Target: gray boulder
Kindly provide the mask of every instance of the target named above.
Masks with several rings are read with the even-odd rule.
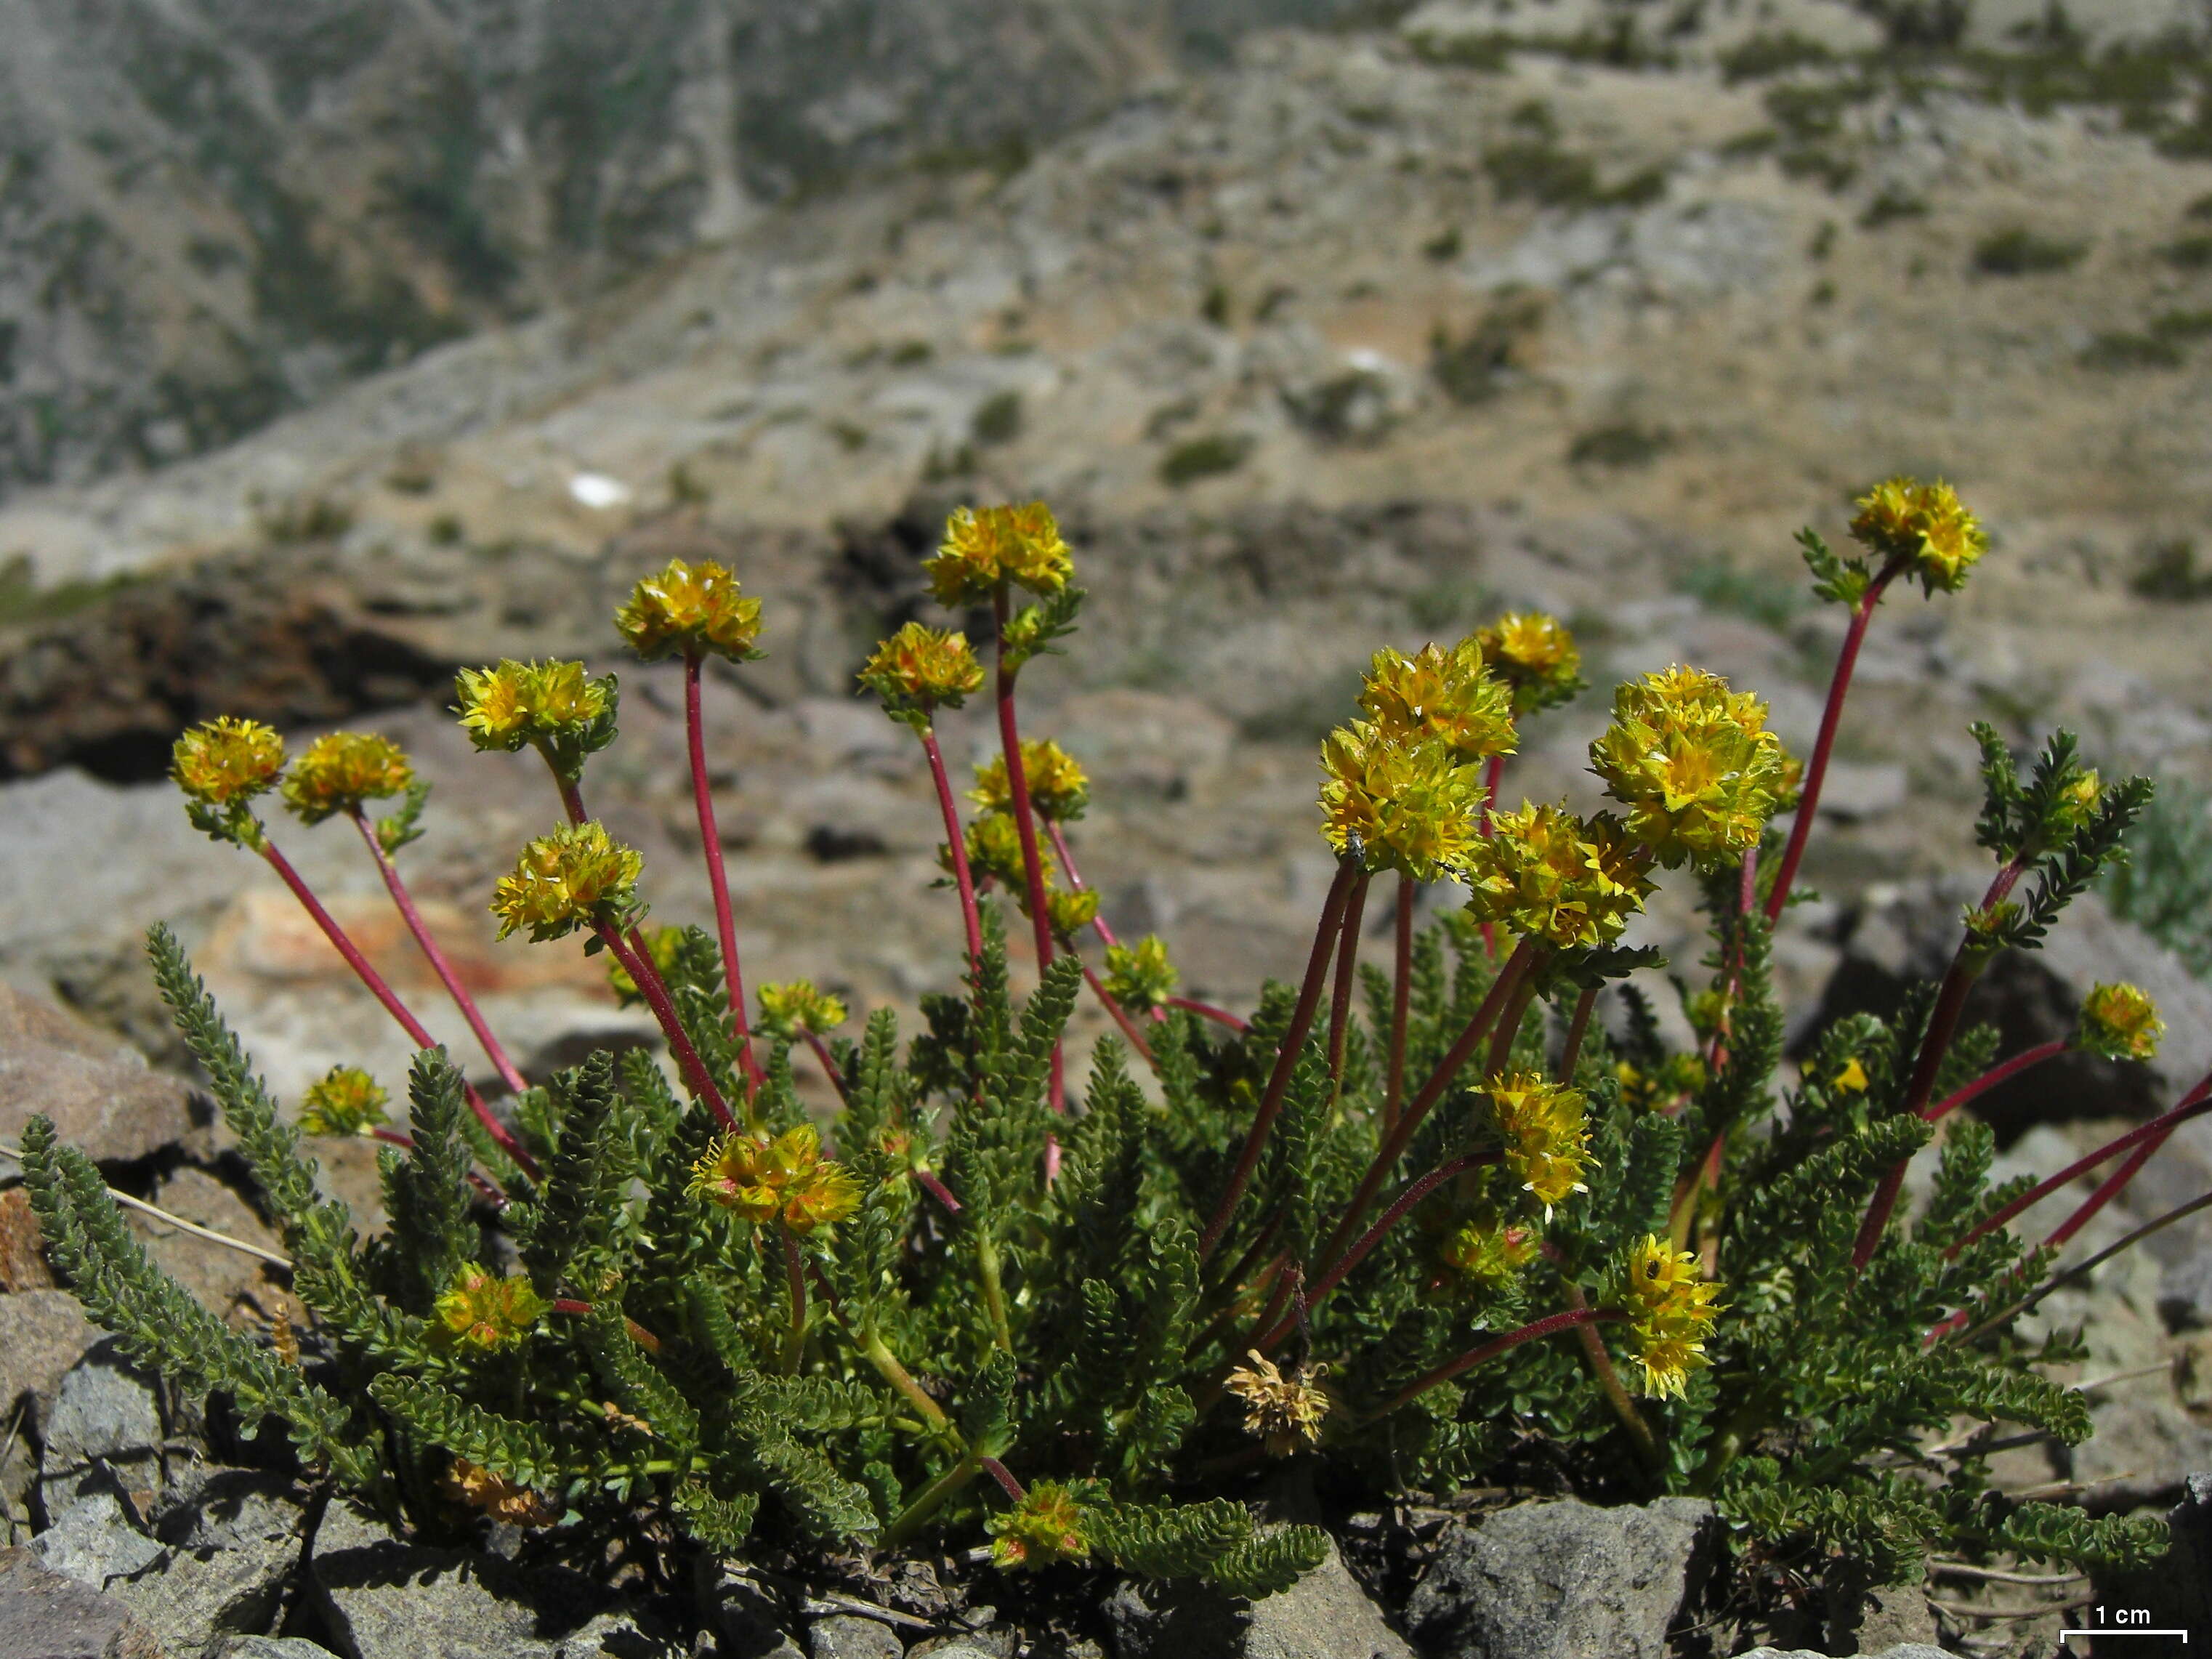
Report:
[[[1852,1659],[1951,1659],[1951,1656],[1940,1647],[1921,1643],[1905,1643],[1893,1645],[1878,1653],[1854,1656]],[[1762,1645],[1740,1656],[1738,1659],[1827,1659],[1826,1656],[1812,1650],[1781,1650]]]
[[[718,1562],[702,1553],[696,1566],[695,1596],[701,1620],[719,1640],[719,1651],[728,1659],[805,1659],[805,1652],[788,1632],[795,1620],[782,1595],[741,1563]]]
[[[165,1659],[159,1641],[123,1604],[70,1577],[48,1571],[28,1548],[0,1551],[0,1655],[27,1659]]]
[[[884,1622],[854,1614],[836,1614],[814,1620],[807,1628],[807,1646],[811,1659],[901,1659],[904,1650],[900,1637]]]
[[[1448,1527],[1406,1610],[1407,1626],[1426,1650],[1445,1659],[1577,1659],[1602,1653],[1611,1659],[1664,1659],[1668,1627],[1701,1576],[1717,1523],[1712,1507],[1701,1500],[1668,1498],[1644,1506],[1599,1509],[1572,1499],[1527,1504]]]
[[[0,1411],[11,1413],[20,1406],[24,1411],[24,1425],[34,1436],[43,1435],[64,1377],[102,1334],[74,1297],[62,1290],[35,1290],[0,1296]]]
[[[0,982],[0,1136],[15,1144],[33,1115],[44,1114],[55,1121],[60,1138],[102,1163],[131,1163],[174,1146],[202,1157],[210,1153],[211,1108],[179,1080],[151,1071],[135,1052],[52,1004]]]
[[[161,1517],[155,1533],[166,1544],[155,1559],[106,1588],[154,1632],[175,1659],[213,1659],[230,1640],[265,1627],[276,1611],[284,1585],[299,1565],[305,1509],[288,1480],[256,1470],[220,1469],[204,1474],[191,1498]]]
[[[1119,1659],[1413,1659],[1413,1650],[1390,1627],[1348,1571],[1333,1541],[1323,1562],[1288,1589],[1248,1605],[1207,1587],[1124,1583],[1109,1597],[1105,1608]]]
[[[327,1649],[304,1638],[254,1635],[232,1638],[218,1650],[214,1659],[337,1659]]]

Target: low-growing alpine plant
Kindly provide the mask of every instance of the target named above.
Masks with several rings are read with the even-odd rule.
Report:
[[[1018,730],[1018,680],[1073,633],[1082,602],[1066,543],[1042,504],[957,511],[927,569],[937,599],[995,618],[988,665],[962,635],[910,622],[873,651],[859,679],[921,745],[934,785],[968,971],[904,1040],[888,1009],[846,1037],[842,1004],[804,981],[744,988],[708,782],[698,685],[706,659],[755,657],[760,607],[720,565],[675,563],[641,581],[615,623],[642,659],[679,658],[714,928],[647,927],[641,860],[589,814],[587,763],[616,737],[617,682],[572,662],[502,662],[459,676],[458,714],[479,749],[538,751],[552,775],[547,822],[489,896],[501,934],[582,935],[665,1033],[669,1060],[605,1053],[534,1085],[514,1065],[426,928],[398,869],[426,793],[390,742],[337,732],[290,761],[274,731],[222,718],[180,737],[173,769],[196,825],[265,860],[417,1044],[402,1129],[378,1080],[342,1066],[280,1111],[166,929],[151,933],[153,967],[283,1235],[307,1330],[234,1333],[148,1264],[88,1160],[36,1121],[24,1138],[27,1176],[53,1258],[98,1319],[187,1389],[227,1393],[246,1425],[280,1419],[306,1465],[392,1513],[448,1529],[475,1512],[594,1540],[647,1530],[728,1553],[757,1540],[886,1547],[982,1538],[1005,1570],[1090,1561],[1263,1595],[1321,1559],[1317,1529],[1256,1528],[1238,1484],[1274,1459],[1321,1457],[1370,1488],[1446,1488],[1504,1465],[1600,1497],[1710,1494],[1755,1559],[1851,1559],[1887,1582],[1942,1550],[2083,1565],[2138,1563],[2164,1547],[2162,1527],[2004,1495],[1985,1465],[1995,1422],[2081,1439],[2084,1400],[2045,1375],[2081,1349],[2018,1335],[2063,1244],[2212,1093],[2212,1080],[2050,1182],[1990,1186],[1991,1133],[1956,1107],[2069,1047],[2147,1060],[2161,1027],[2140,991],[2099,986],[2071,1038],[2008,1056],[1960,1017],[1972,981],[1998,951],[2032,949],[2120,848],[2149,786],[2100,779],[2061,732],[2026,768],[1985,728],[1981,840],[1996,866],[1946,976],[1892,1018],[1841,1019],[1786,1072],[1769,950],[1802,859],[1859,643],[1887,587],[1901,577],[1954,592],[1984,550],[1982,530],[1948,486],[1894,480],[1861,501],[1853,557],[1801,538],[1819,592],[1850,617],[1815,749],[1802,765],[1774,738],[1757,696],[1685,665],[1621,684],[1590,762],[1609,805],[1503,802],[1500,775],[1527,723],[1582,689],[1575,641],[1552,617],[1511,615],[1456,643],[1376,653],[1356,714],[1322,745],[1321,829],[1338,860],[1300,983],[1266,985],[1249,1021],[1183,996],[1163,941],[1115,937],[1070,846],[1088,787],[1073,757]],[[479,1094],[301,880],[261,811],[270,793],[304,823],[348,819],[505,1088],[502,1113]],[[1708,978],[1685,999],[1697,1046],[1672,1051],[1628,974],[1656,960],[1621,940],[1659,879],[1694,882],[1712,927]],[[377,1136],[390,1231],[366,1241],[318,1183],[302,1136]],[[1001,742],[963,809],[933,721],[989,687]],[[2020,1239],[2004,1224],[2083,1170],[2117,1161],[2106,1183],[2048,1240]],[[1116,1024],[1079,1081],[1063,1066],[1062,1030],[1086,985]],[[1395,908],[1387,965],[1357,960],[1376,878]],[[840,1101],[826,1122],[807,1120],[792,1081],[800,1049]],[[1464,909],[1417,931],[1417,890],[1449,878],[1472,894]],[[1024,918],[1035,989],[1012,992],[1007,908]],[[1911,1161],[1940,1139],[1923,1200],[1899,1207]],[[1609,986],[1624,1018],[1592,1018]]]

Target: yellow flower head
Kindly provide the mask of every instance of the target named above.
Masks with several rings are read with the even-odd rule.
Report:
[[[938,554],[925,564],[935,599],[949,607],[992,599],[1006,582],[1020,586],[1044,598],[1060,592],[1073,573],[1070,551],[1050,511],[1041,501],[977,508],[960,507],[951,514]]]
[[[2075,1048],[2110,1059],[2154,1060],[2165,1027],[2150,997],[2130,982],[2095,985],[2084,1001],[2073,1044]]]
[[[611,676],[592,680],[580,661],[522,662],[504,659],[490,668],[461,670],[455,683],[461,722],[477,750],[514,752],[533,742],[600,744],[612,733],[604,730],[613,715],[615,682]]]
[[[1224,1379],[1224,1387],[1245,1403],[1247,1432],[1263,1440],[1271,1456],[1286,1456],[1316,1445],[1331,1401],[1317,1383],[1328,1369],[1323,1365],[1301,1364],[1287,1376],[1255,1349],[1247,1353],[1250,1364],[1234,1368]]]
[[[1560,805],[1524,804],[1517,811],[1492,815],[1492,836],[1474,844],[1463,874],[1472,890],[1468,910],[1477,921],[1504,924],[1522,936],[1543,939],[1556,948],[1590,948],[1618,938],[1654,885],[1644,874],[1638,845],[1617,819],[1605,813],[1581,820]]]
[[[766,1141],[740,1131],[726,1136],[694,1165],[689,1193],[728,1209],[757,1225],[780,1218],[792,1231],[803,1235],[848,1217],[859,1207],[861,1195],[857,1181],[842,1166],[822,1157],[818,1133],[810,1125],[801,1125]]]
[[[1765,727],[1765,705],[1752,694],[1731,692],[1724,678],[1677,665],[1620,686],[1615,694],[1613,723],[1591,746],[1592,766],[1614,798],[1629,806],[1628,828],[1668,868],[1687,860],[1706,871],[1735,861],[1756,843],[1786,784],[1781,744]]]
[[[1067,1487],[1055,1481],[1039,1481],[1030,1486],[1023,1499],[1008,1510],[986,1520],[986,1531],[994,1538],[990,1548],[993,1562],[1003,1571],[1020,1567],[1034,1570],[1060,1562],[1080,1562],[1090,1556],[1091,1547],[1085,1533],[1082,1506]]]
[[[285,761],[283,741],[274,729],[258,721],[222,716],[191,727],[178,738],[173,748],[172,779],[192,801],[219,809],[240,804],[268,790],[276,781]]]
[[[641,857],[636,851],[613,841],[601,823],[588,820],[581,824],[564,825],[526,844],[514,872],[495,882],[490,908],[500,921],[500,939],[526,927],[534,941],[561,938],[581,927],[618,921],[634,902],[635,884],[641,872]]]
[[[1570,701],[1582,688],[1579,653],[1571,632],[1557,618],[1542,612],[1509,613],[1492,626],[1479,629],[1475,636],[1491,672],[1511,688],[1515,714],[1523,715]]]
[[[665,981],[674,969],[678,951],[684,939],[684,929],[673,925],[643,927],[639,931],[652,963]],[[641,1004],[646,1000],[630,974],[610,952],[607,970],[609,982],[618,1006],[628,1008]]]
[[[1320,795],[1325,838],[1340,855],[1357,849],[1364,867],[1370,872],[1393,868],[1417,881],[1431,881],[1458,872],[1478,842],[1482,788],[1479,768],[1462,760],[1448,744],[1437,738],[1410,744],[1392,740],[1368,722],[1356,721],[1331,733],[1323,744],[1320,761],[1325,775]]]
[[[674,558],[659,573],[640,580],[614,619],[618,631],[642,659],[652,662],[679,651],[688,655],[716,654],[736,662],[759,656],[754,644],[759,632],[761,601],[741,594],[738,580],[721,564],[708,561],[694,565]]]
[[[1927,484],[1907,477],[1893,477],[1877,485],[1856,502],[1857,512],[1850,526],[1852,536],[1883,560],[1904,560],[1930,596],[1936,590],[1955,592],[1964,586],[1969,570],[1987,551],[1987,537],[1975,515],[1966,508],[1951,486],[1941,481]]]
[[[313,1135],[342,1137],[362,1134],[389,1121],[385,1108],[390,1096],[365,1069],[337,1065],[306,1091],[302,1097],[298,1119],[301,1132]]]
[[[1649,1307],[1659,1306],[1683,1294],[1683,1287],[1699,1284],[1698,1261],[1694,1252],[1674,1252],[1667,1242],[1649,1233],[1632,1251],[1624,1279],[1626,1292],[1632,1303]]]
[[[400,746],[379,735],[336,732],[314,740],[293,764],[281,786],[286,805],[306,823],[314,824],[337,812],[356,811],[365,800],[386,799],[405,791],[414,780],[410,764]]]
[[[758,988],[761,1029],[781,1037],[793,1037],[802,1030],[819,1035],[831,1030],[846,1021],[848,1011],[836,996],[821,991],[810,981],[802,979],[782,984],[762,984]]]
[[[1498,1224],[1492,1220],[1469,1220],[1447,1236],[1438,1251],[1444,1265],[1465,1278],[1492,1287],[1509,1283],[1534,1258],[1540,1245],[1533,1231],[1526,1226]]]
[[[1024,868],[1018,825],[1009,814],[987,811],[969,822],[964,833],[966,853],[971,871],[979,881],[987,877],[995,877],[1011,893],[1026,895]],[[1048,848],[1040,844],[1037,850],[1042,880],[1049,890],[1056,867]],[[952,867],[950,848],[940,847],[939,863],[950,872]]]
[[[1507,1169],[1544,1208],[1547,1221],[1554,1207],[1571,1193],[1588,1191],[1581,1178],[1588,1160],[1588,1133],[1584,1097],[1579,1091],[1554,1084],[1531,1072],[1494,1076],[1486,1085]]]
[[[1179,981],[1179,974],[1170,963],[1164,944],[1158,936],[1147,934],[1133,946],[1118,945],[1107,948],[1104,981],[1109,994],[1126,1009],[1136,1012],[1164,1006]]]
[[[1829,1087],[1839,1092],[1865,1093],[1871,1081],[1859,1059],[1854,1055],[1829,1079]]]
[[[893,718],[927,722],[939,708],[960,708],[967,696],[981,689],[985,674],[963,633],[932,629],[918,622],[909,622],[878,645],[858,676],[862,684],[876,695]]]
[[[1483,649],[1472,636],[1447,649],[1431,642],[1411,658],[1389,647],[1374,653],[1358,702],[1377,731],[1394,744],[1413,744],[1433,739],[1441,742],[1462,763],[1512,752],[1516,743],[1512,690],[1504,681],[1486,672]]]
[[[1096,919],[1101,903],[1096,889],[1069,890],[1054,888],[1047,892],[1048,922],[1054,937],[1065,940],[1072,939]]]
[[[1649,1234],[1632,1252],[1621,1274],[1624,1297],[1644,1376],[1645,1392],[1652,1396],[1681,1395],[1689,1371],[1707,1365],[1703,1346],[1720,1308],[1717,1299],[1720,1286],[1699,1279],[1698,1259],[1692,1252],[1674,1252],[1666,1242]]]
[[[560,1519],[560,1511],[542,1495],[462,1457],[455,1456],[439,1482],[440,1492],[450,1500],[498,1521],[527,1529],[550,1526]]]
[[[461,1271],[452,1286],[436,1300],[434,1311],[439,1325],[454,1344],[489,1352],[515,1345],[525,1338],[550,1306],[536,1294],[526,1275],[497,1278],[479,1264],[469,1263]]]
[[[2061,786],[2053,816],[2052,830],[2060,834],[2078,830],[2087,824],[2097,814],[2103,801],[2103,787],[2100,775],[2094,769],[2083,769],[2071,776]]]
[[[1038,817],[1051,821],[1071,822],[1080,819],[1088,805],[1088,779],[1080,764],[1051,739],[1024,739],[1020,744],[1023,769],[1032,806]],[[978,769],[976,786],[968,796],[990,813],[1012,811],[1011,787],[1004,757],[1000,754]]]

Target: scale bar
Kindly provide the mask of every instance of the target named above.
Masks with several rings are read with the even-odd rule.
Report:
[[[2062,1646],[2067,1638],[2075,1635],[2093,1636],[2100,1638],[2117,1636],[2179,1636],[2185,1646],[2188,1643],[2189,1631],[2179,1628],[2148,1628],[2135,1626],[2105,1626],[2062,1629],[2060,1635]]]

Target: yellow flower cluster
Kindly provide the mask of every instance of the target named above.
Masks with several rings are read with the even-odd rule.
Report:
[[[2150,997],[2132,983],[2096,984],[2084,1000],[2073,1043],[2076,1048],[2112,1060],[2154,1060],[2165,1027]]]
[[[1588,1161],[1588,1132],[1584,1097],[1579,1091],[1551,1082],[1534,1072],[1496,1075],[1486,1085],[1507,1170],[1544,1208],[1547,1219],[1571,1193],[1588,1191],[1581,1178]]]
[[[818,1133],[810,1125],[800,1125],[767,1141],[741,1132],[728,1135],[694,1165],[690,1192],[758,1224],[780,1218],[793,1232],[803,1235],[843,1219],[857,1211],[862,1197],[858,1182],[844,1167],[822,1156]]]
[[[1516,812],[1493,814],[1492,836],[1474,845],[1462,876],[1472,890],[1468,911],[1479,921],[1502,923],[1516,933],[1559,948],[1593,948],[1618,938],[1653,885],[1644,872],[1641,850],[1618,819],[1607,813],[1579,819],[1564,807],[1525,803]]]
[[[611,676],[594,680],[586,676],[583,664],[576,661],[522,662],[504,659],[490,668],[461,670],[455,683],[461,722],[478,750],[514,751],[534,741],[579,738],[611,713],[614,683]]]
[[[1100,904],[1098,893],[1093,889],[1070,890],[1055,888],[1048,890],[1046,897],[1048,926],[1055,937],[1064,941],[1072,939],[1097,918]],[[1022,906],[1026,915],[1026,902]]]
[[[1592,769],[1607,783],[1609,793],[1629,807],[1628,829],[1668,868],[1687,860],[1706,871],[1736,860],[1757,842],[1786,784],[1784,750],[1765,726],[1765,705],[1752,694],[1732,692],[1723,678],[1694,669],[1675,665],[1617,688],[1612,726],[1591,745]]]
[[[1018,826],[1011,816],[995,811],[979,815],[967,824],[963,838],[971,871],[978,881],[986,877],[995,877],[1010,892],[1025,896],[1025,874]],[[1056,867],[1049,848],[1041,843],[1038,849],[1041,878],[1049,890]],[[940,846],[939,863],[949,873],[953,867],[949,847]]]
[[[541,1494],[457,1455],[439,1481],[440,1491],[448,1500],[490,1516],[493,1520],[527,1529],[551,1525],[560,1518],[560,1511]]]
[[[759,656],[755,646],[760,626],[761,600],[742,595],[738,580],[721,564],[708,560],[695,565],[673,558],[660,572],[641,580],[614,619],[617,630],[642,659],[652,662],[679,651],[687,655],[716,654],[736,662]]]
[[[1088,805],[1088,778],[1079,763],[1052,739],[1024,739],[1020,744],[1023,769],[1033,810],[1042,819],[1070,823],[1081,817]],[[976,786],[968,795],[988,812],[1000,813],[1012,811],[1011,787],[1004,756],[994,757],[977,769]]]
[[[1674,1110],[1702,1090],[1707,1079],[1702,1060],[1696,1054],[1680,1053],[1667,1055],[1653,1071],[1646,1073],[1625,1059],[1617,1062],[1613,1072],[1620,1084],[1622,1101],[1635,1111]]]
[[[2084,769],[2068,778],[2060,788],[2049,829],[2054,836],[2062,836],[2082,829],[2095,817],[2103,802],[2103,788],[2099,773],[2094,769]]]
[[[1072,556],[1052,514],[1041,501],[1025,504],[956,509],[950,516],[938,554],[924,564],[934,597],[943,605],[954,607],[994,598],[1006,583],[1018,585],[1044,597],[1064,589],[1073,573]]]
[[[485,1352],[519,1344],[550,1307],[537,1295],[526,1276],[496,1277],[479,1264],[469,1263],[462,1270],[453,1285],[437,1299],[433,1310],[439,1326],[453,1343]]]
[[[1389,647],[1375,653],[1358,700],[1377,732],[1391,743],[1411,746],[1433,740],[1442,743],[1461,762],[1473,762],[1513,751],[1516,742],[1513,691],[1505,683],[1486,672],[1483,649],[1472,635],[1447,648],[1431,643],[1410,658]]]
[[[1542,612],[1509,613],[1492,626],[1479,629],[1475,636],[1491,672],[1510,687],[1516,717],[1567,702],[1582,689],[1579,652],[1571,632],[1555,617]]]
[[[191,727],[178,738],[173,748],[171,778],[191,799],[211,807],[228,807],[241,804],[274,786],[285,760],[283,740],[272,727],[255,720],[222,716]]]
[[[801,979],[781,984],[763,984],[758,989],[761,1029],[778,1036],[793,1037],[802,1030],[819,1035],[831,1030],[846,1021],[848,1011],[839,998],[819,990],[811,981]]]
[[[362,1134],[389,1121],[385,1108],[390,1096],[363,1068],[342,1065],[335,1066],[307,1089],[302,1097],[297,1121],[302,1132],[311,1135],[343,1137]]]
[[[386,799],[405,791],[413,781],[412,768],[400,746],[379,735],[340,732],[316,738],[292,765],[281,787],[285,804],[303,823],[313,825],[338,812],[355,812],[366,800]]]
[[[1535,1256],[1539,1244],[1532,1229],[1524,1226],[1497,1224],[1494,1220],[1477,1219],[1465,1222],[1446,1236],[1438,1250],[1443,1263],[1455,1273],[1485,1285],[1498,1286],[1512,1281]]]
[[[1857,511],[1850,526],[1852,536],[1882,559],[1904,561],[1930,595],[1936,591],[1955,592],[1964,586],[1969,571],[1987,550],[1987,536],[1974,514],[1964,507],[1953,487],[1944,483],[1923,483],[1908,477],[1893,477],[1877,485],[1856,503]]]
[[[1224,1380],[1224,1387],[1245,1403],[1247,1431],[1263,1441],[1271,1456],[1287,1456],[1316,1444],[1331,1401],[1318,1383],[1326,1366],[1301,1364],[1286,1376],[1255,1349],[1247,1353],[1250,1364],[1232,1369]]]
[[[893,718],[926,724],[937,708],[961,708],[966,697],[981,689],[985,674],[963,633],[933,629],[919,622],[909,622],[878,646],[858,676],[861,684],[876,695]]]
[[[513,872],[497,880],[489,908],[500,921],[500,939],[526,927],[535,942],[558,939],[582,927],[614,920],[630,902],[642,866],[638,852],[613,841],[601,823],[590,821],[562,828],[527,842]]]
[[[1644,1376],[1645,1393],[1657,1397],[1682,1395],[1689,1372],[1709,1364],[1703,1346],[1720,1308],[1716,1300],[1720,1286],[1700,1280],[1697,1257],[1692,1252],[1675,1252],[1657,1237],[1649,1235],[1632,1251],[1623,1276],[1625,1297]]]
[[[1164,1006],[1178,984],[1180,975],[1170,962],[1164,942],[1158,936],[1147,934],[1133,945],[1110,945],[1106,951],[1104,982],[1110,995],[1125,1008],[1138,1011]]]
[[[993,1537],[990,1551],[994,1564],[1002,1570],[1021,1567],[1035,1570],[1061,1562],[1075,1562],[1088,1559],[1091,1547],[1084,1530],[1082,1507],[1071,1490],[1057,1481],[1039,1481],[1030,1486],[1023,1499],[1009,1510],[986,1520],[986,1531]]]
[[[1416,881],[1436,881],[1462,870],[1479,840],[1483,792],[1480,768],[1465,761],[1443,739],[1411,743],[1395,741],[1369,722],[1355,721],[1328,734],[1320,758],[1325,776],[1320,796],[1327,841],[1340,855],[1356,852],[1369,872],[1394,868]]]

